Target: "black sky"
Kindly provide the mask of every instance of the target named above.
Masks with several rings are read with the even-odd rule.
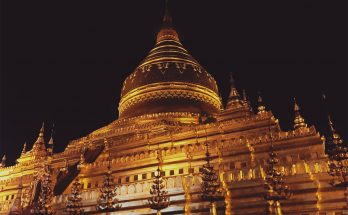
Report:
[[[2,1],[1,40],[1,98],[0,156],[6,153],[12,163],[19,155],[23,144],[26,140],[31,148],[43,120],[49,130],[53,121],[56,125],[56,149],[61,152],[69,141],[84,135],[116,119],[121,86],[124,80],[144,57],[154,44],[155,35],[161,24],[164,5],[163,0],[135,1]],[[245,88],[254,102],[258,91],[261,91],[268,108],[279,118],[283,130],[291,129],[293,118],[293,97],[297,98],[305,118],[310,125],[315,125],[322,134],[327,130],[325,109],[321,97],[322,92],[327,95],[329,111],[332,115],[338,131],[346,138],[348,133],[347,127],[346,20],[346,1],[198,1],[177,0],[169,2],[175,26],[185,47],[217,80],[221,94],[225,100],[229,90],[228,82],[229,72],[233,73],[240,89]]]

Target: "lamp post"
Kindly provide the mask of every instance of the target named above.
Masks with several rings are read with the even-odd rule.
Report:
[[[210,203],[210,213],[213,215],[217,215],[216,206],[216,202],[224,199],[224,192],[220,183],[218,175],[214,169],[213,165],[211,163],[211,158],[210,156],[208,143],[206,140],[205,144],[206,148],[205,159],[206,162],[201,169],[202,184],[201,186],[202,194],[201,198],[205,201],[211,202]]]
[[[162,159],[161,155],[160,150],[157,150],[157,156],[158,164],[157,169],[155,173],[154,179],[150,191],[151,196],[148,199],[148,204],[150,208],[157,211],[157,215],[161,215],[161,210],[166,208],[168,207],[170,203],[170,199],[168,195],[168,191],[164,190],[165,184],[164,186],[164,181],[161,174],[162,170],[161,165],[162,167]]]
[[[55,212],[52,208],[52,202],[53,194],[52,189],[51,170],[50,165],[46,164],[45,163],[44,170],[45,170],[42,176],[41,184],[41,188],[39,196],[38,201],[34,203],[34,208],[30,211],[32,214],[47,215],[51,215],[55,214]]]
[[[335,187],[341,187],[345,189],[346,207],[348,211],[348,147],[344,143],[343,139],[341,137],[336,131],[333,124],[330,116],[328,117],[329,121],[330,133],[326,143],[329,160],[328,163],[329,168],[328,173],[332,176],[332,180],[331,185]]]
[[[285,184],[284,179],[284,173],[283,171],[279,171],[276,166],[279,162],[279,158],[278,160],[277,155],[274,151],[273,144],[271,141],[271,146],[269,152],[269,158],[267,162],[265,182],[265,185],[266,193],[264,197],[267,201],[269,205],[269,214],[274,215],[282,215],[282,211],[280,202],[281,200],[285,200],[290,198],[292,193],[290,191],[289,187]]]
[[[68,196],[68,200],[66,206],[66,212],[71,215],[80,215],[84,213],[84,208],[83,210],[81,201],[82,200],[81,196],[82,184],[80,183],[78,178],[76,178],[72,185],[71,192],[72,193]]]
[[[117,192],[116,194],[117,189],[115,185],[111,170],[111,161],[109,147],[109,146],[106,140],[105,143],[105,149],[107,150],[108,156],[108,171],[107,171],[103,182],[103,186],[100,190],[100,195],[97,201],[97,205],[96,207],[97,211],[103,212],[107,212],[105,213],[108,214],[113,211],[119,210],[119,209],[123,206],[118,203],[118,199],[116,198],[117,194]]]

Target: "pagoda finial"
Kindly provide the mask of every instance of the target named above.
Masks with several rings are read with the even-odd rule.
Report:
[[[53,147],[54,141],[53,137],[54,135],[54,123],[52,126],[51,132],[51,136],[49,141],[48,144]]]
[[[348,148],[341,137],[337,132],[332,121],[330,114],[328,114],[329,134],[326,139],[326,148],[329,159],[328,164],[329,168],[328,173],[332,176],[332,180],[330,184],[335,187],[343,187],[348,188]],[[323,93],[323,99],[326,105],[326,97]]]
[[[328,116],[327,116],[329,128],[330,129],[329,133],[330,137],[328,138],[332,139],[333,142],[337,142],[338,140],[343,142],[343,141],[340,136],[337,132],[334,127],[334,125],[332,121],[331,115],[329,114],[327,110],[328,108],[327,109],[326,99],[326,95],[324,94],[322,94],[323,101],[326,108],[326,112]]]
[[[253,113],[252,104],[251,106],[250,100],[247,94],[245,89],[243,89],[242,94],[243,92],[243,96],[242,98],[244,105],[248,107],[251,113],[252,111]]]
[[[26,148],[27,144],[26,141],[23,145],[23,148],[21,154],[25,154],[26,152]]]
[[[266,113],[266,108],[263,102],[263,97],[262,99],[261,94],[259,91],[258,95],[259,93],[258,100],[258,105],[257,110],[258,108],[258,114],[262,114]]]
[[[172,27],[172,19],[169,9],[168,4],[168,0],[166,0],[165,3],[165,11],[163,19],[163,25],[167,26],[168,27]]]
[[[335,128],[334,130],[334,125],[331,118],[331,115],[328,115],[328,120],[330,128],[330,130],[332,133],[336,133]]]
[[[44,122],[43,122],[39,132],[39,134],[38,138],[36,142],[44,143],[44,129],[45,125]]]
[[[48,145],[53,147],[54,141],[53,136],[52,134],[48,143]]]
[[[294,110],[295,114],[294,125],[294,129],[302,128],[306,128],[307,127],[307,123],[306,125],[305,120],[302,116],[301,117],[300,108],[296,101],[296,98],[294,98]]]
[[[6,167],[6,161],[7,159],[5,154],[2,158],[1,162],[0,167]]]
[[[42,122],[42,125],[39,132],[39,138],[40,136],[43,137],[44,135],[44,130],[45,124],[46,123]]]
[[[54,123],[51,130],[51,135],[50,139],[48,143],[48,149],[47,147],[48,153],[50,156],[53,155],[54,143],[54,136],[53,138],[54,134]]]
[[[43,121],[38,137],[33,146],[34,151],[35,150],[38,150],[45,149],[44,140],[44,123]]]
[[[343,141],[341,137],[337,132],[334,127],[334,125],[332,121],[331,117],[329,114],[328,119],[330,130],[332,142],[332,144],[336,145],[338,144],[342,144],[343,142]]]
[[[228,99],[227,108],[234,107],[238,107],[243,105],[243,101],[241,100],[240,95],[236,87],[235,83],[235,79],[233,77],[232,73],[230,73],[230,93]]]
[[[334,128],[330,115],[328,117],[330,129],[330,135],[327,139],[327,145],[329,160],[328,165],[329,163],[329,168],[328,172],[333,178],[332,177],[332,182],[330,184],[336,187],[348,187],[348,147],[344,144],[343,140]]]
[[[168,8],[168,1],[165,1],[165,12],[164,14],[162,26],[159,32],[158,32],[156,41],[157,43],[166,40],[174,40],[178,42],[180,41],[177,33],[175,29],[173,28],[172,23],[172,17]]]
[[[242,92],[243,96],[243,101],[246,102],[248,101],[247,94],[246,95],[246,91],[244,88]]]
[[[235,78],[234,80],[233,75],[234,74],[230,73],[230,84],[231,88],[235,88]]]

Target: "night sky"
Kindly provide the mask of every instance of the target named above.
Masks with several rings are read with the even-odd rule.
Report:
[[[0,157],[5,153],[12,164],[19,155],[23,144],[26,140],[30,149],[37,136],[42,121],[46,122],[46,138],[48,140],[53,121],[55,125],[56,151],[62,151],[69,141],[82,136],[117,119],[118,114],[117,110],[121,86],[127,75],[131,73],[154,45],[156,32],[160,29],[164,8],[164,0],[135,1],[1,1],[1,92]],[[321,97],[324,92],[327,96],[328,112],[332,113],[333,120],[339,133],[347,139],[347,103],[346,44],[345,1],[197,1],[172,0],[169,4],[175,26],[185,47],[217,81],[222,96],[225,102],[229,92],[229,73],[233,72],[239,89],[246,89],[254,105],[256,104],[257,91],[261,91],[267,107],[279,118],[282,130],[292,129],[294,96],[302,109],[302,114],[310,125],[314,125],[323,135],[327,130],[326,109]]]

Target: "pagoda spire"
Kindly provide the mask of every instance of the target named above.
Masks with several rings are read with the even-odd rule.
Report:
[[[51,136],[49,141],[48,143],[48,147],[47,151],[48,149],[48,154],[51,155],[53,154],[54,144],[54,136],[53,138],[54,134],[54,124],[53,124],[51,132]]]
[[[231,72],[230,75],[230,90],[231,88],[229,98],[230,100],[239,101],[240,101],[240,96],[238,90],[236,89],[235,80]]]
[[[348,147],[344,145],[344,142],[340,135],[337,133],[335,129],[332,121],[330,116],[329,114],[328,118],[330,130],[330,135],[327,139],[327,143],[329,160],[329,169],[328,173],[333,177],[332,185],[335,186],[348,187]]]
[[[23,144],[23,148],[21,154],[25,154],[26,152],[27,143],[26,142]]]
[[[322,96],[325,108],[325,111],[327,115],[328,124],[329,128],[329,144],[334,145],[341,144],[343,141],[339,134],[337,132],[332,121],[332,118],[328,110],[328,106],[326,100],[326,95],[324,94],[322,94]]]
[[[243,100],[246,104],[248,102],[247,93],[246,95],[246,91],[244,88],[242,92],[243,98]]]
[[[52,134],[48,143],[48,145],[53,147],[54,141]]]
[[[36,142],[44,143],[44,127],[45,125],[43,121],[39,134],[39,136]]]
[[[252,107],[249,99],[245,89],[243,89],[242,93],[243,97],[242,97],[244,105],[246,105],[249,109],[251,113],[253,111],[253,108]]]
[[[228,99],[227,108],[234,106],[242,106],[243,104],[243,102],[238,91],[236,87],[234,78],[233,77],[232,73],[230,73],[230,93]]]
[[[1,162],[0,167],[6,167],[6,159],[7,159],[5,154],[2,158]]]
[[[172,19],[169,9],[168,4],[168,0],[166,0],[165,3],[165,11],[163,19],[163,26],[173,27],[172,26]]]
[[[258,105],[257,110],[258,108],[258,114],[262,114],[266,113],[266,108],[264,104],[263,99],[260,94],[259,92],[258,101]]]
[[[43,122],[40,130],[39,135],[33,146],[33,148],[36,152],[37,150],[39,151],[43,149],[45,149],[44,140],[44,122]]]
[[[307,127],[307,123],[306,125],[305,120],[302,116],[300,112],[300,108],[296,101],[295,97],[294,99],[294,110],[295,114],[294,125],[294,129],[302,128],[306,128]]]
[[[336,140],[333,143],[336,145],[342,143],[343,141],[340,136],[337,132],[335,128],[330,115],[329,114],[328,119],[330,129],[330,133],[333,140]]]
[[[168,1],[166,1],[165,6],[165,11],[163,19],[162,26],[159,32],[158,32],[156,41],[157,43],[161,42],[165,40],[174,40],[178,42],[180,42],[178,34],[174,28],[172,24],[172,17],[168,8]]]

